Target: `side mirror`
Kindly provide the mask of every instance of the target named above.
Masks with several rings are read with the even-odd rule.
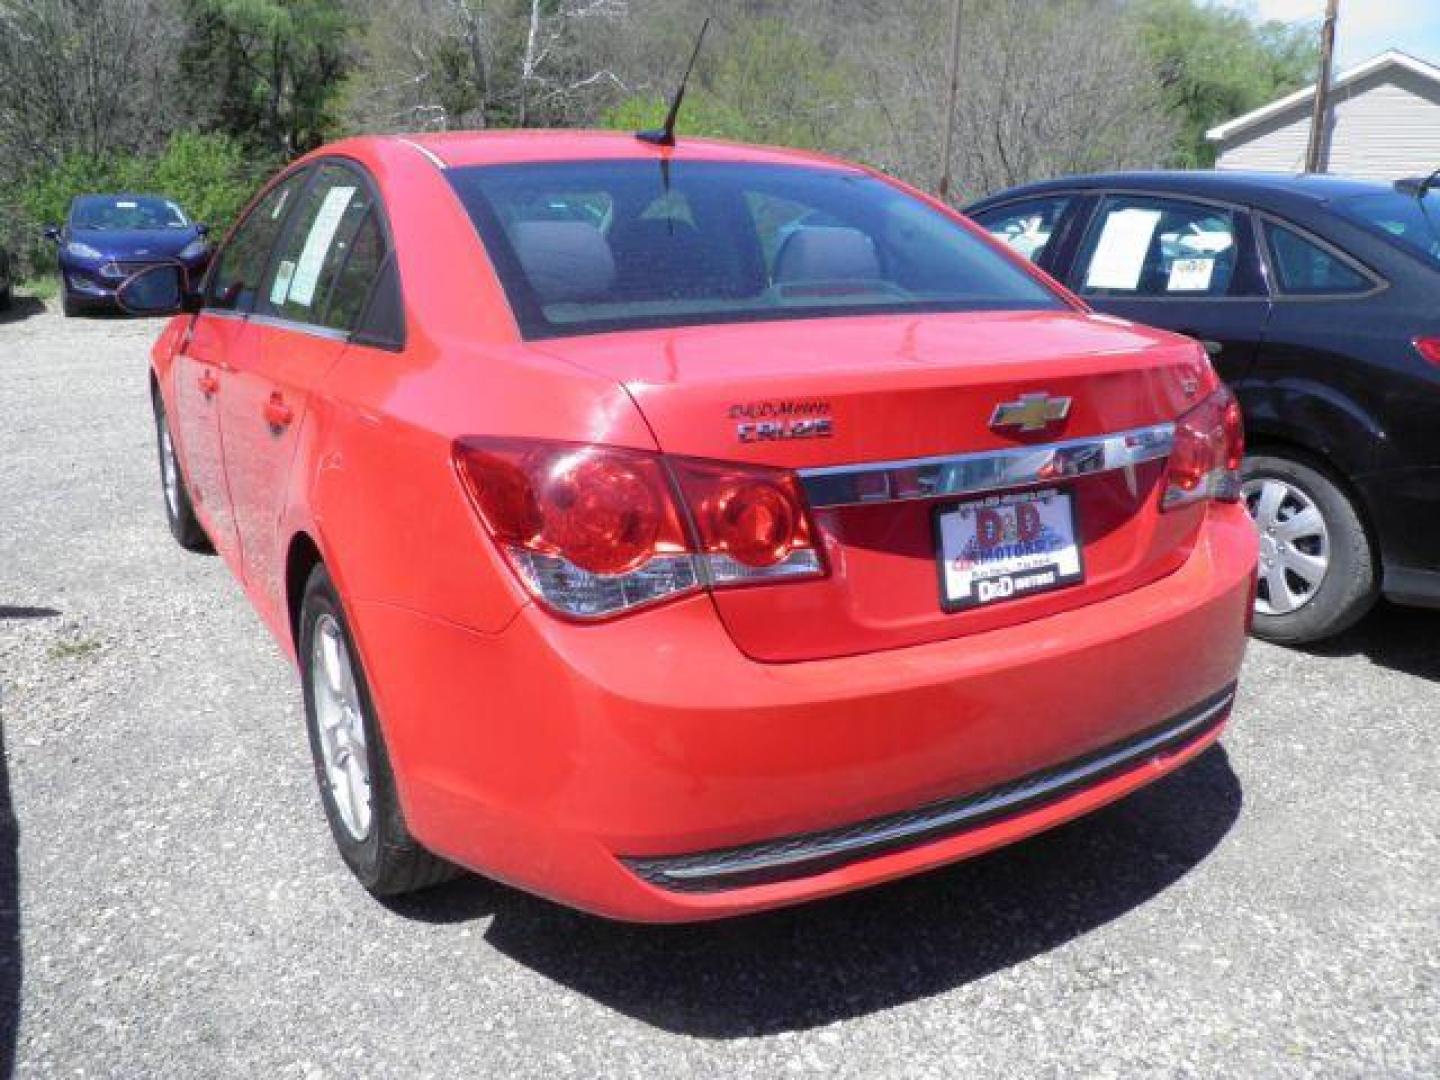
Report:
[[[131,314],[146,316],[162,316],[198,309],[198,296],[187,291],[187,279],[184,269],[178,264],[162,263],[147,268],[126,279],[116,290],[116,300],[121,309]]]
[[[44,226],[43,234],[46,239],[57,242],[60,240],[61,228],[55,224],[48,224]]]
[[[211,231],[209,225],[204,223],[196,223],[195,228],[198,235],[202,237],[208,237]]]

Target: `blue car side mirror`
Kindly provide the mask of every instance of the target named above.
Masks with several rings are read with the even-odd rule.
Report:
[[[60,238],[60,226],[53,224],[47,224],[43,229],[43,234],[46,239],[58,242]]]

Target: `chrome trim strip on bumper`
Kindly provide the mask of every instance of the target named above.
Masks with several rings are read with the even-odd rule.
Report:
[[[989,790],[842,827],[721,850],[669,857],[621,859],[628,868],[650,883],[673,891],[709,892],[812,875],[865,858],[944,838],[1002,816],[1012,815],[1123,770],[1159,752],[1195,738],[1221,721],[1235,700],[1234,684],[1151,731],[1087,756]]]
[[[821,508],[973,494],[1024,487],[1127,468],[1169,456],[1174,446],[1175,425],[1171,422],[1116,433],[1026,447],[896,461],[820,467],[799,470],[799,475],[812,508]]]

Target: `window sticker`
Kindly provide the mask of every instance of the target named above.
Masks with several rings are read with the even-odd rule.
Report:
[[[1162,215],[1161,211],[1131,208],[1109,214],[1107,218],[1086,275],[1085,286],[1092,289],[1134,290],[1138,287],[1148,251]]]
[[[1211,258],[1184,258],[1175,260],[1171,265],[1166,287],[1168,292],[1209,292],[1215,264],[1215,260]]]
[[[290,260],[282,260],[278,265],[275,279],[270,292],[270,303],[278,307],[285,303],[289,293],[295,270],[295,263]]]
[[[307,307],[311,306],[321,270],[341,220],[356,190],[355,186],[337,186],[328,191],[311,227],[289,283],[288,302]]]

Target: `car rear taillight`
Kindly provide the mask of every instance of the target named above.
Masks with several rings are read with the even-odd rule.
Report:
[[[1240,474],[1244,453],[1243,421],[1239,404],[1228,388],[1221,385],[1202,402],[1177,419],[1174,443],[1168,462],[1166,486],[1161,503],[1162,509],[1170,510],[1206,499],[1232,502],[1238,500],[1240,493]]]
[[[1440,367],[1440,337],[1421,337],[1414,341],[1415,348],[1425,360]]]
[[[805,505],[794,475],[786,470],[739,466],[686,459],[674,459],[672,464],[697,532],[697,549],[704,559],[707,576],[716,586],[823,574]]]
[[[553,610],[575,618],[602,618],[703,588],[824,573],[794,476],[783,470],[739,468],[619,448],[532,440],[475,438],[457,440],[453,453],[460,479],[488,532],[528,590]],[[672,467],[689,504],[683,511],[671,476]]]

